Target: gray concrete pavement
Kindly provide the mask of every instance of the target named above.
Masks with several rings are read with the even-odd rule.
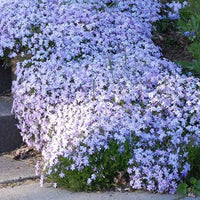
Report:
[[[10,183],[13,182],[20,181],[26,179],[34,179],[38,176],[35,175],[35,170],[33,165],[29,164],[24,161],[17,161],[8,157],[4,156],[1,156],[0,159],[0,184]],[[1,200],[1,197],[0,199]]]
[[[173,200],[178,199],[178,195],[169,195],[153,194],[144,192],[124,193],[115,192],[95,193],[87,193],[83,192],[77,193],[70,192],[66,190],[44,186],[43,188],[39,187],[39,183],[32,183],[32,184],[17,186],[13,188],[4,188],[0,190],[0,199],[5,200]]]
[[[180,200],[178,199],[187,200],[200,200],[200,198],[194,198],[188,197],[182,198],[178,195],[160,194],[154,194],[140,191],[138,192],[123,193],[117,192],[90,193],[82,192],[71,192],[63,189],[53,188],[47,185],[41,188],[38,182],[34,182],[36,183],[32,183],[18,186],[11,188],[11,187],[0,189],[0,199],[3,200]]]
[[[34,173],[34,168],[33,164],[30,164],[26,161],[19,161],[13,160],[7,156],[0,156],[0,200],[180,200],[178,199],[187,200],[200,200],[200,197],[195,198],[189,197],[182,197],[178,195],[160,194],[155,194],[141,191],[135,192],[128,192],[124,193],[116,192],[99,192],[97,193],[93,192],[89,193],[83,192],[71,192],[63,189],[55,188],[48,184],[45,184],[43,188],[39,186],[39,180],[32,180],[36,177]]]

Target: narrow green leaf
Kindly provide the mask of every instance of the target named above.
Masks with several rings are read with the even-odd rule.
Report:
[[[195,187],[198,191],[199,189],[200,191],[200,180],[198,180],[197,182],[196,180]]]
[[[187,184],[185,183],[180,183],[177,189],[177,193],[179,194],[186,195],[187,191]]]
[[[190,183],[194,185],[195,183],[196,185],[197,180],[193,177],[190,178]]]

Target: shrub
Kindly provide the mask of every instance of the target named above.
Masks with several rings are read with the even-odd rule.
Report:
[[[48,176],[60,185],[75,190],[86,190],[102,188],[103,184],[108,188],[112,184],[112,180],[118,171],[124,171],[129,177],[131,188],[153,191],[174,193],[182,177],[188,174],[190,167],[188,160],[187,144],[194,140],[194,145],[199,145],[199,125],[200,111],[199,107],[200,85],[198,78],[182,75],[181,68],[173,63],[162,58],[158,47],[154,45],[151,39],[152,23],[159,19],[160,2],[152,0],[115,1],[107,0],[100,1],[94,0],[88,2],[80,0],[75,1],[43,0],[37,1],[17,0],[1,1],[0,9],[2,13],[0,21],[1,36],[0,40],[2,57],[6,47],[23,54],[32,56],[17,64],[17,79],[13,84],[14,103],[13,109],[19,121],[19,127],[24,140],[28,145],[33,146],[42,152],[43,158],[43,163],[37,165],[37,169],[41,174],[41,184],[44,177]],[[5,23],[9,18],[10,23],[7,27]],[[21,43],[17,43],[20,39]]]

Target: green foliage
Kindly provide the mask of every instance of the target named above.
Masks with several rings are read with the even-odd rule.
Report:
[[[198,196],[200,196],[200,179],[198,180],[193,177],[191,177],[189,183],[188,184],[188,188],[187,189],[188,193],[192,193]]]
[[[192,41],[200,41],[200,0],[195,0],[197,1],[192,0],[188,0],[188,7],[187,5],[184,9],[180,10],[180,20],[178,21],[178,25],[181,32],[184,33],[188,31],[189,31],[189,33],[194,33],[194,36],[190,35],[192,34],[189,35],[189,39]]]
[[[189,48],[188,50],[191,52],[196,60],[200,61],[200,43],[198,42],[193,42]]]
[[[177,193],[184,195],[186,195],[187,191],[187,184],[185,183],[180,183],[177,189]]]
[[[188,183],[180,183],[177,190],[177,193],[183,195],[190,194],[188,193],[195,195],[200,196],[200,179],[198,180],[193,177],[191,177]]]
[[[182,66],[184,71],[187,72],[188,72],[188,71],[193,73],[194,75],[199,76],[200,74],[200,62],[199,60],[195,60],[195,59],[191,62],[181,61],[177,61],[176,63],[181,65]]]
[[[63,157],[59,159],[62,164],[62,167],[58,169],[58,171],[50,176],[49,175],[48,180],[52,181],[57,183],[59,187],[66,188],[72,191],[84,191],[88,189],[87,184],[87,178],[88,180],[90,173],[91,175],[91,169],[90,167],[86,167],[81,170],[70,170],[72,169],[67,170],[66,171],[64,167],[71,166],[69,165],[73,164],[73,161]],[[59,173],[60,175],[61,171],[64,171],[65,176],[64,178],[60,178]],[[56,166],[55,169],[57,169]]]
[[[192,43],[188,49],[188,51],[192,54],[194,58],[192,62],[178,61],[177,63],[182,65],[184,68],[185,69],[190,71],[194,73],[194,74],[199,76],[200,74],[200,42],[196,41]]]
[[[55,167],[56,171],[54,174],[48,177],[49,180],[57,183],[59,187],[66,188],[72,191],[85,191],[104,190],[109,188],[115,185],[114,178],[117,177],[118,173],[124,171],[124,178],[128,180],[127,165],[129,160],[132,156],[130,145],[130,141],[127,140],[124,144],[119,144],[113,140],[108,143],[109,147],[110,148],[106,149],[102,147],[101,151],[97,151],[89,157],[89,165],[82,169],[78,170],[77,169],[73,170],[69,167],[74,164],[73,160],[70,160],[66,158],[60,157],[60,168]],[[96,174],[96,179],[93,179],[89,185],[87,180],[90,179],[92,174]],[[62,179],[59,175],[62,171],[65,175]],[[121,153],[120,150],[122,147],[123,151]]]
[[[188,177],[193,177],[197,179],[200,179],[200,147],[189,145],[188,148],[188,161],[191,166],[191,169],[189,175],[188,173]]]
[[[172,30],[176,30],[177,28],[177,20],[171,20],[168,18],[164,19],[162,19],[158,21],[157,21],[153,24],[155,28],[155,33],[152,34],[159,33],[168,33],[172,31]]]
[[[162,16],[166,16],[166,18],[164,18],[153,23],[153,25],[155,28],[153,32],[153,36],[154,35],[158,33],[169,33],[173,30],[177,30],[178,28],[177,20],[173,20],[169,19],[167,12],[168,11],[171,9],[169,7],[166,11],[166,7],[165,5],[166,3],[170,3],[174,0],[161,0],[161,4],[165,6],[161,7],[160,11],[160,15]]]
[[[194,58],[195,59],[191,62],[190,63],[186,62],[177,62],[180,64],[187,70],[188,70],[192,72],[196,75],[199,76],[200,74],[200,0],[195,0],[197,1],[192,0],[188,0],[188,7],[187,5],[184,9],[180,10],[180,19],[178,22],[178,26],[180,31],[187,36],[192,43],[189,47],[188,49]]]
[[[191,166],[191,169],[189,173],[184,181],[184,183],[180,183],[177,190],[177,193],[184,195],[188,194],[186,193],[191,193],[195,195],[200,196],[200,147],[194,146],[190,144],[189,144],[187,148],[188,152],[188,161]]]

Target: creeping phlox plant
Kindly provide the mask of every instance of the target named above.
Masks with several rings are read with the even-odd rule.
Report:
[[[162,4],[155,0],[87,0],[61,0],[2,0],[0,4],[0,52],[3,57],[5,51],[10,51],[9,56],[14,57],[18,55],[24,56],[24,61],[18,62],[16,71],[17,79],[13,84],[13,91],[14,99],[13,110],[19,122],[18,126],[25,142],[41,151],[43,156],[43,163],[37,164],[37,171],[41,173],[41,184],[46,176],[53,177],[56,183],[75,190],[74,185],[81,190],[95,189],[104,182],[109,185],[118,171],[125,171],[129,177],[130,186],[135,189],[145,189],[150,191],[167,192],[174,193],[180,180],[187,175],[190,169],[187,150],[189,144],[199,145],[200,111],[200,83],[198,78],[182,75],[181,67],[165,59],[161,59],[160,49],[154,45],[151,39],[152,23],[161,18],[158,13]]]
[[[182,3],[178,1],[171,1],[173,2],[168,3],[170,2],[165,3],[163,6],[167,15],[163,16],[164,18],[168,17],[171,20],[175,20],[180,19],[180,10],[184,8],[188,5],[188,2],[187,1],[183,1]]]

